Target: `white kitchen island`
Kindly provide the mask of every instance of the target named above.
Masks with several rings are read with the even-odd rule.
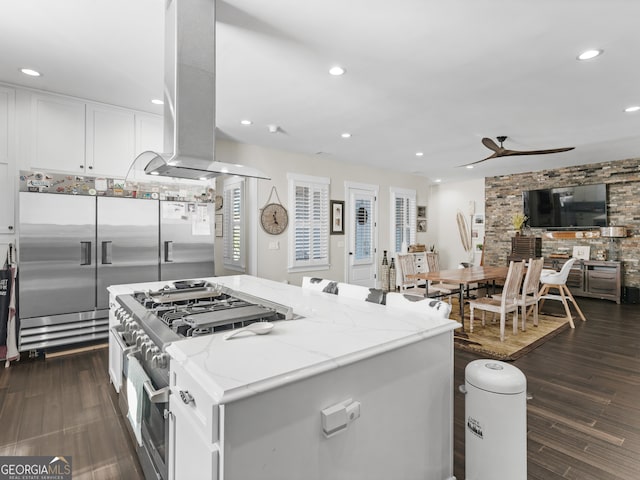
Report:
[[[373,304],[254,277],[244,275],[206,279],[236,290],[293,307],[296,319],[279,321],[268,335],[240,335],[225,341],[223,332],[173,342],[166,350],[170,357],[170,420],[169,477],[174,479],[275,480],[407,479],[440,480],[453,479],[453,331],[460,324],[437,317],[421,316]],[[110,287],[112,296],[142,288],[157,289],[167,282]]]

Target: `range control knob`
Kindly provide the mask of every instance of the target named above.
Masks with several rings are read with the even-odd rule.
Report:
[[[188,405],[192,403],[195,404],[195,400],[193,396],[187,391],[182,389],[179,393],[180,397],[184,403]]]
[[[149,342],[150,342],[150,339],[146,333],[140,333],[136,338],[136,346],[139,347],[144,343]]]

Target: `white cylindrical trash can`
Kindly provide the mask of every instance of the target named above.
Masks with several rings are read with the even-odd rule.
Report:
[[[487,359],[471,361],[465,368],[465,460],[466,480],[526,480],[527,474],[526,378],[521,370],[508,363]]]

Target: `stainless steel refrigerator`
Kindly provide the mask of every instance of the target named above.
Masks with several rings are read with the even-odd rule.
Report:
[[[132,283],[157,280],[159,276],[159,226],[158,201],[126,198],[19,192],[19,313],[21,321],[20,351],[34,350],[100,339],[108,337],[108,294],[105,287],[113,284]]]
[[[160,272],[161,280],[172,280],[189,278],[214,277],[214,205],[210,203],[201,203],[170,201],[160,201]]]

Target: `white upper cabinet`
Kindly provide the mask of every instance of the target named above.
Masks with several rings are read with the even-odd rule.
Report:
[[[156,115],[136,113],[136,156],[146,151],[153,151],[159,153],[164,153],[163,134],[163,117]]]
[[[133,111],[100,105],[87,104],[86,111],[86,153],[85,170],[88,175],[102,175],[112,177],[124,178],[135,157],[135,116]]]
[[[16,182],[15,175],[14,140],[13,130],[14,128],[14,116],[15,94],[14,90],[0,86],[0,234],[10,234],[14,233],[14,186]]]
[[[85,103],[64,98],[53,96],[34,94],[31,103],[31,118],[30,153],[26,168],[49,170],[58,170],[80,174],[85,174]]]
[[[41,170],[47,172],[61,172],[81,175],[125,178],[137,155],[148,149],[163,153],[163,125],[162,116],[144,113],[123,108],[79,100],[58,95],[21,90],[18,111],[23,134],[18,135],[20,150],[19,168],[26,170]]]

